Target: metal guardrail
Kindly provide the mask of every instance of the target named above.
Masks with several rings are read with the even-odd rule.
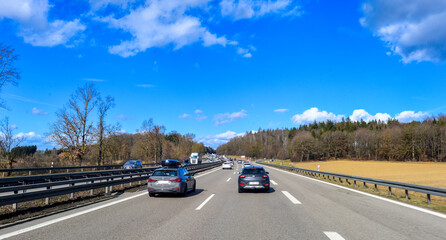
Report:
[[[49,173],[50,174],[54,172],[59,172],[63,170],[66,170],[67,174],[71,170],[79,170],[79,168],[82,172],[84,169],[101,170],[112,169],[117,169],[122,168],[123,164],[119,165],[110,165],[88,166],[83,166],[61,167],[52,167],[30,168],[18,168],[4,169],[0,169],[1,174],[2,172],[2,177],[5,177],[6,172],[7,173],[20,172],[28,172],[28,175],[32,175],[33,172],[44,172],[48,171]],[[143,166],[155,166],[160,164],[154,163],[150,163],[148,164],[143,164]]]
[[[147,180],[150,175],[158,167],[131,169],[123,169],[95,171],[56,174],[38,175],[14,177],[8,177],[0,178],[0,206],[12,204],[15,210],[17,207],[17,203],[46,198],[45,202],[48,206],[51,197],[68,194],[71,194],[70,198],[74,198],[74,193],[77,192],[90,190],[90,195],[93,195],[93,190],[99,188],[105,187],[105,193],[107,194],[111,192],[114,185],[129,183],[139,181],[140,185],[142,180]],[[206,163],[198,165],[190,165],[185,167],[188,171],[193,173],[203,171],[221,165],[220,161],[215,163]]]
[[[342,183],[343,178],[348,184],[352,184],[348,181],[352,180],[354,185],[357,186],[357,181],[363,183],[363,188],[368,188],[367,184],[374,184],[374,190],[378,192],[377,185],[388,187],[388,193],[390,197],[392,194],[392,188],[396,188],[405,190],[405,196],[407,200],[409,197],[408,191],[423,193],[427,195],[427,203],[431,205],[431,195],[446,197],[446,189],[428,186],[407,183],[401,182],[378,179],[363,177],[341,174],[319,171],[292,167],[266,163],[259,161],[258,163],[263,165],[294,171],[298,173],[308,175],[314,177],[321,177],[324,179],[332,180],[336,181],[336,177]]]

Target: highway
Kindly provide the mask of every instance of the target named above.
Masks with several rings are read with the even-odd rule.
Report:
[[[256,192],[237,193],[237,172],[242,168],[236,165],[233,170],[213,169],[196,175],[197,183],[197,191],[184,198],[173,196],[164,196],[149,198],[146,190],[133,193],[125,193],[114,199],[25,222],[0,229],[0,239],[162,239],[319,239],[323,240],[362,239],[421,239],[425,240],[446,239],[446,215],[380,198],[298,175],[271,168],[266,168],[270,173],[272,188],[270,193]]]

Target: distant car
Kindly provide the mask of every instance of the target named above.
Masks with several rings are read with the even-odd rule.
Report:
[[[191,159],[187,158],[182,162],[182,166],[187,166],[191,164],[190,161],[190,160]]]
[[[182,196],[186,196],[188,191],[194,192],[196,189],[196,181],[194,177],[194,173],[189,173],[185,168],[181,167],[178,160],[162,160],[162,168],[156,169],[148,179],[148,193],[150,197],[154,197],[155,194],[170,193],[174,193],[179,194]]]
[[[233,167],[231,163],[229,162],[225,162],[222,164],[222,168],[223,170],[228,169],[232,169]]]
[[[259,166],[250,166],[243,168],[243,169],[239,176],[238,181],[238,192],[241,193],[248,189],[253,190],[262,190],[266,192],[270,192],[270,182],[268,174],[270,174],[269,173],[265,171],[263,167]]]
[[[241,160],[237,160],[237,163],[240,164],[243,162]]]
[[[123,169],[131,169],[142,168],[142,162],[139,160],[129,160],[123,165]]]
[[[252,166],[250,162],[245,161],[242,166],[244,167],[251,166]]]

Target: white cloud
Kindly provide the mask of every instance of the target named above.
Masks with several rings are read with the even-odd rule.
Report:
[[[48,21],[48,12],[51,6],[49,5],[48,0],[16,0],[12,1],[8,0],[0,0],[0,20],[7,18],[19,22],[20,25],[18,35],[24,38],[24,41],[34,46],[46,46],[50,47],[58,45],[62,45],[66,44],[79,33],[85,30],[87,28],[82,24],[81,24],[79,19],[75,19],[70,21],[55,20],[51,22]]]
[[[134,118],[128,115],[124,114],[121,114],[115,117],[117,120],[125,121],[129,120],[133,120]]]
[[[231,113],[224,113],[218,114],[214,116],[215,124],[217,126],[231,122],[239,119],[244,118],[248,116],[245,110],[240,110],[242,111]]]
[[[336,121],[341,121],[343,117],[346,117],[343,115],[337,115],[333,113],[329,113],[326,111],[321,111],[320,112],[318,108],[313,107],[305,111],[301,114],[297,114],[292,117],[291,119],[293,123],[298,124],[306,124],[311,123],[315,121],[317,122],[321,122],[329,120]]]
[[[367,122],[375,120],[379,120],[384,122],[388,122],[386,121],[392,117],[389,114],[385,113],[378,113],[373,116],[363,109],[356,109],[358,110],[354,110],[351,116],[349,117],[351,121],[361,121],[361,119]]]
[[[246,58],[251,58],[252,56],[252,54],[248,51],[250,50],[240,47],[237,48],[237,53],[243,57]]]
[[[246,134],[244,133],[237,133],[232,131],[228,131],[220,134],[202,137],[197,138],[197,141],[203,143],[208,146],[211,146],[212,148],[216,148],[220,145],[226,143],[232,138],[236,137],[243,136]]]
[[[37,115],[47,115],[49,114],[41,109],[39,109],[35,107],[33,107],[31,111],[32,114]]]
[[[84,78],[85,81],[96,82],[105,82],[105,80],[104,79],[90,78]]]
[[[292,122],[298,124],[306,124],[314,122],[323,122],[329,120],[337,122],[341,121],[346,116],[342,115],[337,115],[333,113],[329,113],[325,111],[320,111],[316,108],[310,108],[301,114],[297,114],[292,117]],[[374,115],[372,115],[363,109],[356,109],[349,117],[351,121],[355,122],[363,120],[366,122],[375,121],[379,121],[386,122],[390,119],[392,119],[391,115],[387,113],[377,113]],[[396,115],[392,118],[404,123],[418,120],[422,120],[428,117],[428,113],[419,111],[420,112],[408,111],[404,111]]]
[[[279,113],[283,113],[288,111],[288,109],[275,109],[274,112]]]
[[[221,10],[221,14],[226,17],[230,17],[234,20],[245,19],[259,17],[272,13],[282,13],[285,15],[298,9],[292,2],[291,0],[271,0],[265,1],[243,0],[222,0],[220,3]]]
[[[199,114],[203,113],[203,111],[199,109],[196,109],[194,112],[194,113]]]
[[[371,29],[375,36],[379,37],[382,41],[386,42],[393,53],[401,56],[404,63],[427,61],[442,61],[446,60],[446,28],[444,23],[446,22],[446,1],[442,0],[366,0],[362,7],[364,17],[360,19],[362,25]]]
[[[149,84],[140,84],[136,85],[137,87],[142,88],[151,88],[155,87],[155,85]]]
[[[183,113],[185,114],[180,115],[179,118],[182,119],[189,119],[193,117],[189,114]]]
[[[172,44],[175,50],[196,42],[201,42],[204,46],[219,45],[225,46],[230,43],[224,36],[218,36],[203,26],[199,18],[188,14],[189,10],[205,8],[210,0],[173,0],[167,1],[157,0],[153,0],[140,7],[130,10],[130,13],[120,18],[116,18],[113,16],[109,16],[97,19],[108,24],[114,28],[120,29],[131,34],[133,39],[124,41],[117,45],[113,46],[109,48],[110,53],[126,57],[132,56],[149,48],[156,47],[163,47]]]
[[[429,115],[428,113],[419,111],[420,112],[415,113],[414,111],[403,111],[395,116],[395,118],[404,123],[410,122],[418,120],[422,120],[428,117]]]

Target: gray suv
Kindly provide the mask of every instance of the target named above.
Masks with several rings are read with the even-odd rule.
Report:
[[[268,174],[270,174],[269,173],[265,171],[263,167],[259,166],[246,166],[248,167],[244,167],[238,179],[238,192],[240,193],[246,190],[262,190],[266,192],[270,192],[270,182]]]
[[[178,161],[178,165],[174,166],[166,166],[162,168],[156,169],[148,179],[148,193],[150,197],[154,197],[155,194],[166,193],[176,193],[186,197],[188,191],[194,192],[196,189],[196,181],[193,173],[189,173],[185,168],[181,167],[176,167],[180,165]],[[172,162],[177,160],[168,160]]]

